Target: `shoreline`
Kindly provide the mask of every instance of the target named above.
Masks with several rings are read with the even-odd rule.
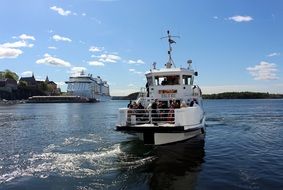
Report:
[[[27,102],[27,100],[8,100],[2,99],[4,100],[0,100],[0,106],[3,105],[10,105],[19,104],[23,104]]]

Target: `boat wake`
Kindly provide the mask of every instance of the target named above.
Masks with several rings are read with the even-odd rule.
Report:
[[[141,166],[153,160],[154,158],[150,156],[145,158],[143,157],[131,155],[120,150],[120,144],[115,144],[105,148],[96,151],[76,152],[70,152],[66,153],[58,152],[62,146],[74,145],[74,144],[78,145],[83,142],[87,143],[94,142],[87,138],[76,138],[72,137],[67,139],[59,145],[52,144],[45,148],[41,154],[31,152],[25,160],[21,159],[22,155],[14,155],[7,159],[14,161],[7,167],[0,167],[0,184],[8,182],[16,178],[22,177],[26,177],[47,178],[51,176],[70,177],[79,179],[89,177],[102,178],[103,175],[107,175],[112,172],[116,173],[120,171],[130,170]],[[5,170],[5,173],[1,172]]]

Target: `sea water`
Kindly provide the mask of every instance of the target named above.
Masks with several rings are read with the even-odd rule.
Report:
[[[283,100],[205,100],[204,105],[207,118],[205,139],[195,138],[184,142],[160,146],[144,146],[136,137],[115,131],[115,126],[118,108],[127,106],[128,101],[115,101],[87,104],[21,104],[6,106],[0,106],[0,189],[80,189],[84,190],[97,189],[283,189]]]

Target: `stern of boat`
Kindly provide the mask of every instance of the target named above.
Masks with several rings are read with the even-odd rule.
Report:
[[[137,135],[145,144],[151,144],[158,145],[171,143],[186,140],[205,133],[205,117],[202,109],[199,105],[195,107],[189,107],[177,109],[160,109],[156,110],[148,109],[136,109],[120,108],[118,115],[118,121],[116,126],[116,130],[123,132]]]

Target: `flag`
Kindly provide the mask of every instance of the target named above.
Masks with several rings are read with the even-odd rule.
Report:
[[[170,44],[175,43],[177,43],[175,41],[169,38],[169,40],[168,40]]]

